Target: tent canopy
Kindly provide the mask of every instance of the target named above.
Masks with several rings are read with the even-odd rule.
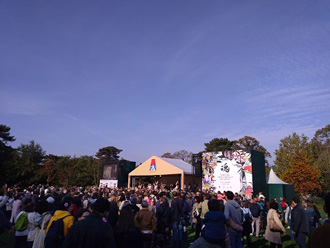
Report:
[[[271,168],[270,172],[266,180],[267,180],[267,184],[289,184],[285,182],[280,179],[275,173],[272,168]]]
[[[147,160],[140,165],[135,169],[129,173],[129,176],[153,176],[164,175],[185,174],[192,174],[193,170],[192,165],[179,159],[161,158],[160,158],[156,156],[153,156]]]

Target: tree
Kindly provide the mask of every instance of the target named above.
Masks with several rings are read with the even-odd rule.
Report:
[[[14,136],[10,136],[10,130],[11,128],[5,125],[0,124],[0,151],[1,153],[6,152],[4,151],[10,147],[6,145],[9,143],[7,142],[11,142],[15,141],[15,140]]]
[[[286,171],[286,173],[282,176],[283,180],[291,184],[293,184],[296,192],[301,195],[305,195],[311,193],[315,193],[322,188],[320,186],[318,183],[320,175],[319,169],[313,166],[312,167],[313,161],[312,154],[302,150],[296,149],[295,154],[290,161],[290,167]]]
[[[14,136],[10,136],[10,127],[0,124],[0,172],[1,170],[0,177],[0,181],[4,183],[5,179],[8,184],[10,178],[12,178],[12,175],[10,175],[12,168],[12,161],[15,154],[15,150],[10,146],[7,144],[10,142],[14,142],[15,140]]]
[[[23,184],[31,185],[32,184],[39,183],[43,176],[42,169],[42,162],[45,155],[45,152],[40,145],[32,140],[29,144],[25,145],[23,144],[19,146],[17,150],[19,155],[17,163],[17,170],[18,176],[20,180]]]
[[[293,158],[296,154],[296,152],[306,152],[308,155],[311,151],[311,147],[308,141],[308,137],[306,137],[303,133],[300,137],[297,133],[294,132],[293,134],[280,140],[279,149],[275,150],[275,152],[276,158],[274,162],[275,166],[273,168],[277,175],[281,178],[285,175],[288,169],[290,169],[290,164]]]
[[[112,146],[108,146],[108,147],[101,148],[96,155],[97,158],[104,160],[115,160],[115,161],[119,160],[119,158],[118,154],[123,151]]]
[[[188,163],[191,163],[192,161],[192,154],[193,156],[192,152],[189,152],[185,150],[182,150],[175,152],[172,154],[169,152],[166,153],[161,156],[162,157],[169,158],[173,158],[180,159]]]
[[[73,181],[76,176],[76,172],[75,167],[73,161],[70,156],[62,156],[58,158],[56,165],[56,175],[55,180],[54,180],[56,185],[59,185],[67,187],[71,185],[73,185]]]
[[[256,151],[263,152],[265,156],[265,160],[267,166],[268,164],[268,162],[266,158],[270,158],[271,156],[271,154],[262,146],[258,140],[252,137],[248,136],[245,136],[236,141],[234,141],[233,148],[235,150],[246,150],[250,151],[254,150]]]
[[[205,152],[215,152],[227,150],[231,150],[234,142],[229,140],[226,138],[214,138],[208,143],[204,143],[205,148]]]
[[[319,182],[322,188],[323,193],[329,192],[330,190],[330,135],[330,125],[328,125],[323,128],[318,130],[317,130],[311,142],[312,149],[315,161],[314,164],[321,172],[320,182]]]
[[[43,169],[44,173],[47,177],[47,179],[46,180],[48,185],[53,181],[56,175],[56,164],[59,157],[58,157],[54,155],[50,154],[46,156],[45,155],[43,162]]]

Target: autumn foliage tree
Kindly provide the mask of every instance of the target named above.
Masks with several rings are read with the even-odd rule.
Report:
[[[312,165],[313,159],[310,154],[303,151],[297,149],[289,164],[289,168],[285,171],[287,172],[281,178],[288,183],[293,184],[297,194],[304,195],[311,193],[315,193],[321,190],[321,188],[318,182],[321,174],[318,168]]]
[[[287,172],[290,168],[290,164],[295,156],[297,151],[302,152],[310,153],[310,146],[308,141],[308,137],[303,134],[301,136],[294,132],[293,134],[286,137],[280,140],[279,149],[275,149],[276,160],[275,158],[274,165],[275,163],[274,169],[277,175],[282,179],[283,179],[283,177]]]

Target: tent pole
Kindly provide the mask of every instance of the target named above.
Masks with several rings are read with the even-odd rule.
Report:
[[[184,172],[182,172],[181,175],[181,188],[183,191],[184,187]]]
[[[128,180],[128,184],[127,188],[131,188],[130,187],[131,176],[129,174]]]

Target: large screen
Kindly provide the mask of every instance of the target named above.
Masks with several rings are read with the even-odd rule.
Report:
[[[220,191],[231,191],[234,193],[242,193],[248,198],[252,197],[253,192],[252,169],[251,157],[251,153],[241,150],[237,150],[233,151],[227,151],[211,153],[203,153],[202,163],[203,181],[202,183],[203,189],[209,189],[215,191],[215,192]]]
[[[102,179],[112,180],[116,180],[117,178],[117,164],[105,164],[103,167],[103,172]]]

